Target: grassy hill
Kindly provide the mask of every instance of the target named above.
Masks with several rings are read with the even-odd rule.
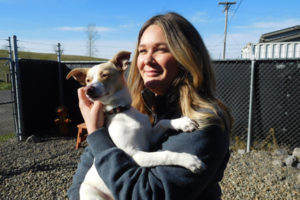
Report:
[[[28,59],[47,60],[52,60],[57,61],[57,55],[53,53],[54,54],[48,53],[43,53],[29,52],[19,51],[18,54],[19,59],[23,58],[24,59]],[[61,57],[61,60],[64,61],[103,61],[107,60],[107,59],[91,57],[87,56],[69,55],[64,55],[64,53]],[[6,60],[0,60],[0,73],[7,72],[8,72],[9,68],[9,67]],[[6,50],[0,50],[0,58],[8,58],[9,56],[8,51]]]
[[[57,55],[53,53],[54,54],[49,53],[45,53],[27,52],[19,51],[18,54],[19,58],[28,59],[46,60],[50,60],[57,61]],[[9,89],[10,85],[11,84],[4,83],[3,80],[3,76],[5,76],[5,74],[9,72],[9,66],[7,60],[0,60],[0,90],[7,89]],[[108,59],[106,59],[98,58],[85,56],[69,55],[62,55],[61,59],[63,60],[61,61],[104,61]],[[9,56],[8,51],[6,50],[0,50],[0,58],[8,58]]]
[[[53,53],[54,54],[49,53],[45,53],[27,52],[19,51],[18,53],[19,58],[30,59],[49,60],[57,60],[57,55]],[[63,54],[61,58],[63,62],[64,61],[103,61],[108,59],[106,59],[98,58],[86,56],[69,55],[65,55]],[[8,57],[9,55],[7,50],[0,50],[0,57]]]

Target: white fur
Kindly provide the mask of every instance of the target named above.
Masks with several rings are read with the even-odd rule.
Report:
[[[143,115],[133,108],[132,108],[124,112],[112,115],[108,117],[108,130],[111,138],[117,147],[123,149],[128,154],[142,167],[151,167],[161,165],[175,165],[184,167],[195,173],[200,171],[203,163],[194,155],[186,153],[180,153],[168,151],[151,152],[147,152],[150,147],[150,143],[155,144],[155,139],[159,139],[163,132],[160,130],[166,130],[170,128],[179,130],[184,127],[186,131],[194,129],[192,121],[185,117],[180,118],[173,120],[161,120],[153,130],[147,116]],[[86,175],[85,179],[80,188],[80,199],[108,199],[100,195],[104,193],[112,198],[110,191],[100,177],[94,165],[93,165]],[[155,130],[159,132],[154,132]]]

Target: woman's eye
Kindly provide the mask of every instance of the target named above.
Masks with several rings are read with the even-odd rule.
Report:
[[[141,55],[141,53],[145,53],[147,51],[145,49],[141,49],[138,51]]]
[[[168,52],[170,51],[166,48],[158,48],[157,51],[162,52]]]

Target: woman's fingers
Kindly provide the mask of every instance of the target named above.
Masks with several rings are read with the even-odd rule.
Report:
[[[82,87],[78,89],[79,106],[81,108],[83,108],[85,106],[90,107],[92,103],[88,98],[87,98],[85,89],[86,88]]]
[[[101,102],[99,101],[94,101],[93,104],[92,108],[92,112],[96,113],[94,114],[98,113],[103,110],[102,106],[103,107]]]
[[[82,115],[86,124],[88,131],[89,134],[102,127],[103,127],[104,121],[104,117],[102,103],[99,101],[92,101],[86,96],[86,92],[84,87],[78,89],[79,107]]]
[[[103,105],[100,101],[95,101],[92,107],[92,114],[94,117],[96,124],[96,129],[103,127],[104,122],[104,118]]]

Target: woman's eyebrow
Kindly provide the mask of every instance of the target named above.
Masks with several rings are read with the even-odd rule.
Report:
[[[139,44],[138,47],[139,48],[147,46],[144,44]]]
[[[161,46],[168,46],[167,43],[163,42],[158,42],[160,43],[156,43],[152,46],[156,47]],[[140,43],[138,47],[145,47],[149,45],[143,43],[141,45]]]

